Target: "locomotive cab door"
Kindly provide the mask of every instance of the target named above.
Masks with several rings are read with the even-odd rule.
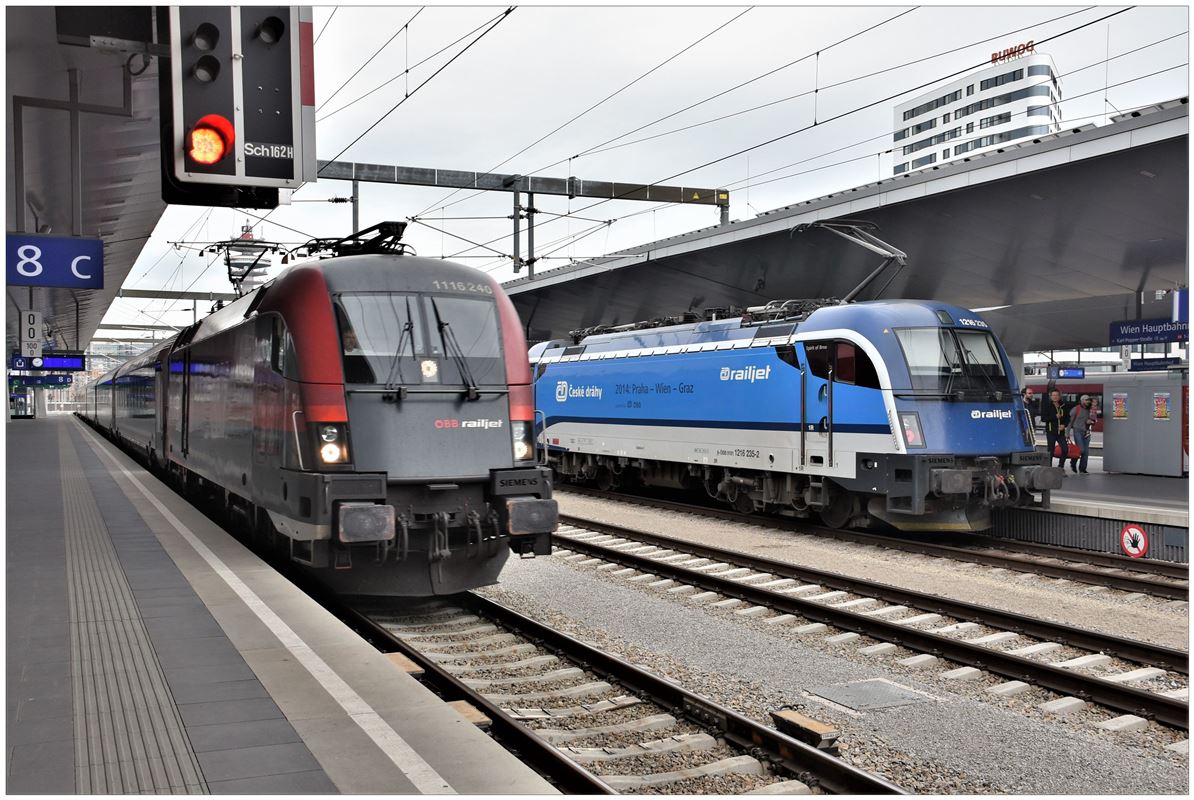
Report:
[[[832,429],[830,397],[833,356],[833,341],[820,341],[804,343],[806,368],[802,386],[802,426],[800,464],[802,472],[815,475],[824,474],[832,463]]]
[[[805,342],[806,367],[803,388],[801,473],[853,479],[858,446],[856,433],[859,429],[854,418],[859,415],[860,403],[873,401],[881,404],[880,396],[863,401],[856,387],[879,388],[869,360],[856,344],[841,339]]]

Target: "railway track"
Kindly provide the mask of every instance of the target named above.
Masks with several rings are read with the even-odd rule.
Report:
[[[953,675],[960,679],[986,671],[1007,679],[1002,692],[1011,695],[1032,684],[1072,698],[1093,702],[1131,717],[1122,724],[1135,724],[1134,719],[1151,719],[1180,730],[1188,730],[1188,703],[1178,698],[1189,688],[1173,675],[1188,676],[1188,653],[1181,651],[874,582],[561,514],[561,527],[555,536],[555,546],[571,551],[567,558],[589,566],[601,561],[623,567],[616,576],[692,594],[693,601],[751,604],[739,612],[754,617],[778,611],[776,622],[799,624],[797,632],[818,633],[830,627],[873,638],[892,651],[899,645],[935,659],[940,657],[972,669]],[[1084,654],[1056,662],[1043,660],[1067,646]],[[1131,663],[1116,673],[1096,674],[1117,659]],[[1128,685],[1170,680],[1159,692]]]
[[[414,609],[374,598],[356,601],[342,611],[347,619],[380,648],[406,656],[425,681],[447,700],[464,699],[490,719],[491,733],[566,792],[579,794],[640,793],[725,794],[765,788],[770,793],[903,794],[901,789],[834,756],[686,690],[669,681],[494,602],[471,593]]]
[[[975,534],[966,534],[964,543],[951,539],[952,544],[841,530],[774,516],[749,516],[730,510],[643,496],[603,491],[589,487],[568,485],[558,487],[557,491],[749,524],[798,533],[985,565],[1161,597],[1189,601],[1189,565],[1157,560],[1135,559],[1113,555],[1009,540]]]

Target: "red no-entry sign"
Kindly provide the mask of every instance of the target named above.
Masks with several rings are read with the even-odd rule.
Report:
[[[1121,531],[1120,541],[1123,552],[1130,557],[1135,558],[1143,557],[1147,553],[1149,546],[1148,534],[1142,526],[1135,524],[1126,524]]]

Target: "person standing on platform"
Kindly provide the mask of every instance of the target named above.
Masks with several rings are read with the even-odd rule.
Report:
[[[1071,470],[1075,473],[1087,474],[1089,451],[1093,429],[1097,420],[1097,412],[1093,407],[1092,398],[1088,395],[1082,395],[1079,404],[1073,407],[1070,412],[1070,435],[1080,451],[1080,458],[1071,458]]]
[[[1067,435],[1066,431],[1070,420],[1069,414],[1062,401],[1060,391],[1055,389],[1050,392],[1048,401],[1042,401],[1041,408],[1041,419],[1045,426],[1048,452],[1050,459],[1049,463],[1051,466],[1055,445],[1058,449],[1059,455],[1058,466],[1064,470],[1068,447]]]
[[[1022,391],[1022,401],[1026,410],[1028,411],[1030,421],[1032,422],[1035,430],[1035,419],[1039,416],[1039,410],[1033,389],[1029,387],[1025,387]]]

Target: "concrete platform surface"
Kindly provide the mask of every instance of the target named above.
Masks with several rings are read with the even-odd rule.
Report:
[[[155,478],[71,416],[9,422],[7,457],[6,775],[9,793],[458,794],[554,794],[551,786]]]
[[[1052,492],[1050,512],[1116,519],[1131,519],[1146,523],[1188,527],[1189,497],[1189,478],[1110,473],[1103,472],[1103,458],[1092,449],[1087,474],[1073,475],[1068,460],[1065,465],[1066,476],[1062,489]]]

